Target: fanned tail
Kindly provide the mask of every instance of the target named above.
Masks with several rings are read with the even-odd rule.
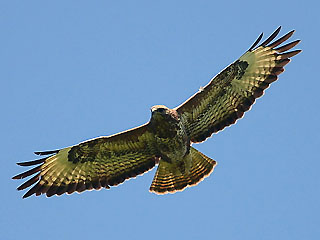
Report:
[[[157,171],[150,188],[150,191],[155,193],[160,194],[174,193],[178,191],[183,191],[187,187],[196,185],[202,181],[203,179],[211,174],[217,164],[216,161],[211,159],[195,149],[192,146],[190,150],[191,160],[191,166],[190,170],[183,173],[177,169],[174,164],[166,161],[160,161]],[[185,160],[185,165],[187,165],[187,157]]]

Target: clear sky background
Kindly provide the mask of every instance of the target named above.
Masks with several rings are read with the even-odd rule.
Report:
[[[0,96],[1,116],[0,120],[1,172],[0,240],[33,239],[193,239],[291,239],[320,239],[319,120],[319,7],[316,1],[226,1],[19,1],[0,1],[0,70],[1,92]],[[268,36],[279,26],[283,25],[282,34],[296,28],[293,40],[302,39],[299,48],[304,51],[294,58],[279,79],[239,122],[195,147],[219,162],[212,175],[197,186],[173,195],[158,196],[148,192],[155,170],[112,189],[48,198],[41,196],[22,200],[23,193],[15,190],[23,181],[10,180],[12,176],[25,170],[15,162],[37,159],[32,151],[58,149],[95,137],[113,134],[142,124],[150,120],[150,106],[161,104],[174,108],[192,95],[212,77],[243,54],[263,31]]]

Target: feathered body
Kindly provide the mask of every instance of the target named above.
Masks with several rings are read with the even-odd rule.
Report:
[[[180,171],[184,171],[185,168],[183,160],[189,154],[190,150],[190,140],[186,132],[183,121],[181,121],[179,114],[174,110],[168,108],[162,105],[163,106],[154,106],[152,109],[152,114],[150,122],[150,128],[154,135],[155,146],[159,153],[159,157],[163,160],[181,167]]]
[[[45,194],[49,196],[83,191],[92,189],[109,188],[131,178],[144,173],[158,164],[158,168],[150,188],[150,191],[160,194],[171,193],[182,190],[188,186],[196,185],[213,171],[216,162],[193,148],[190,144],[204,141],[213,134],[236,122],[249,110],[256,99],[263,95],[264,91],[273,82],[277,80],[277,76],[284,71],[284,66],[289,63],[291,57],[297,54],[302,50],[288,51],[299,43],[299,40],[280,46],[284,42],[291,37],[294,31],[288,33],[272,43],[280,30],[280,26],[270,37],[257,47],[262,35],[256,41],[246,53],[216,76],[207,85],[181,105],[173,109],[158,105],[151,108],[151,118],[149,122],[141,126],[115,135],[93,139],[59,150],[40,152],[35,153],[39,155],[47,155],[47,157],[35,161],[17,163],[21,166],[37,166],[12,178],[19,179],[36,174],[17,188],[22,190],[33,185],[23,197]]]

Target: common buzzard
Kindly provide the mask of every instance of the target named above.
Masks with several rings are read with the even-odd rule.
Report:
[[[300,40],[294,41],[279,47],[294,34],[294,30],[273,42],[280,30],[280,26],[271,36],[258,46],[262,37],[262,33],[247,52],[217,75],[203,88],[181,105],[173,109],[158,105],[151,108],[151,118],[149,122],[139,127],[110,136],[96,138],[73,146],[53,151],[35,152],[35,154],[47,157],[33,161],[16,163],[21,166],[37,166],[12,178],[21,179],[36,174],[16,189],[22,190],[32,186],[23,198],[33,195],[45,194],[49,197],[53,195],[69,194],[86,190],[105,188],[117,185],[130,178],[143,174],[158,164],[158,168],[149,191],[159,194],[173,193],[184,189],[189,186],[196,185],[213,171],[216,162],[191,146],[192,143],[199,143],[243,117],[244,113],[250,109],[255,100],[263,95],[264,91],[273,82],[277,80],[277,76],[284,71],[284,66],[289,63],[291,57],[297,54],[302,50],[288,51],[298,44]]]

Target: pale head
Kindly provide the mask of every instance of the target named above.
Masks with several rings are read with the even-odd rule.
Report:
[[[170,109],[167,107],[163,105],[156,105],[152,107],[151,106],[151,110],[152,114],[156,113],[157,111],[157,113],[166,114],[168,113]]]
[[[163,119],[171,119],[178,120],[178,113],[174,110],[167,107],[163,105],[156,105],[152,107],[151,106],[152,118]]]

